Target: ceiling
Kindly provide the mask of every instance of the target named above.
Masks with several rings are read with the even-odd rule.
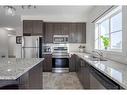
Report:
[[[9,16],[5,15],[5,10],[2,5],[1,7],[0,5],[0,27],[19,27],[21,24],[21,19],[33,19],[31,18],[38,19],[43,19],[45,21],[67,21],[65,22],[70,21],[86,21],[88,16],[88,15],[92,9],[94,7],[92,6],[36,6],[36,8],[26,9],[28,8],[22,9],[21,6],[14,6],[16,9],[16,15],[14,16]]]

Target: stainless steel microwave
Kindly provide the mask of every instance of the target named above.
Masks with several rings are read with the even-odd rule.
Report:
[[[68,37],[70,36],[66,35],[54,35],[53,38],[53,43],[61,43],[59,44],[65,43],[63,44],[68,43],[68,39],[69,41]]]

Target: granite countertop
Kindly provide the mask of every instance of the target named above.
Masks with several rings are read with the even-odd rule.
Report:
[[[112,61],[107,59],[107,61],[92,61],[89,59],[90,55],[91,54],[84,53],[74,52],[70,52],[70,54],[75,54],[86,61],[87,62],[91,65],[98,70],[111,79],[117,83],[124,88],[127,89],[127,65],[125,64],[120,63],[118,62]]]
[[[28,71],[36,65],[43,61],[45,59],[43,58],[34,58],[28,59],[14,58],[1,58],[0,61],[0,80],[15,80]]]

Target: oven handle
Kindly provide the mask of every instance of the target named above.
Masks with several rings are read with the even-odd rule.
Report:
[[[69,58],[69,56],[52,56],[52,58]]]

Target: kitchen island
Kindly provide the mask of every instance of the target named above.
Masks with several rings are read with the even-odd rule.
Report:
[[[13,58],[2,58],[4,59],[0,59],[0,87],[1,89],[5,88],[4,89],[8,88],[13,89],[13,88],[20,89],[42,89],[43,86],[42,81],[42,60],[43,62],[44,58],[33,58],[29,59]]]

